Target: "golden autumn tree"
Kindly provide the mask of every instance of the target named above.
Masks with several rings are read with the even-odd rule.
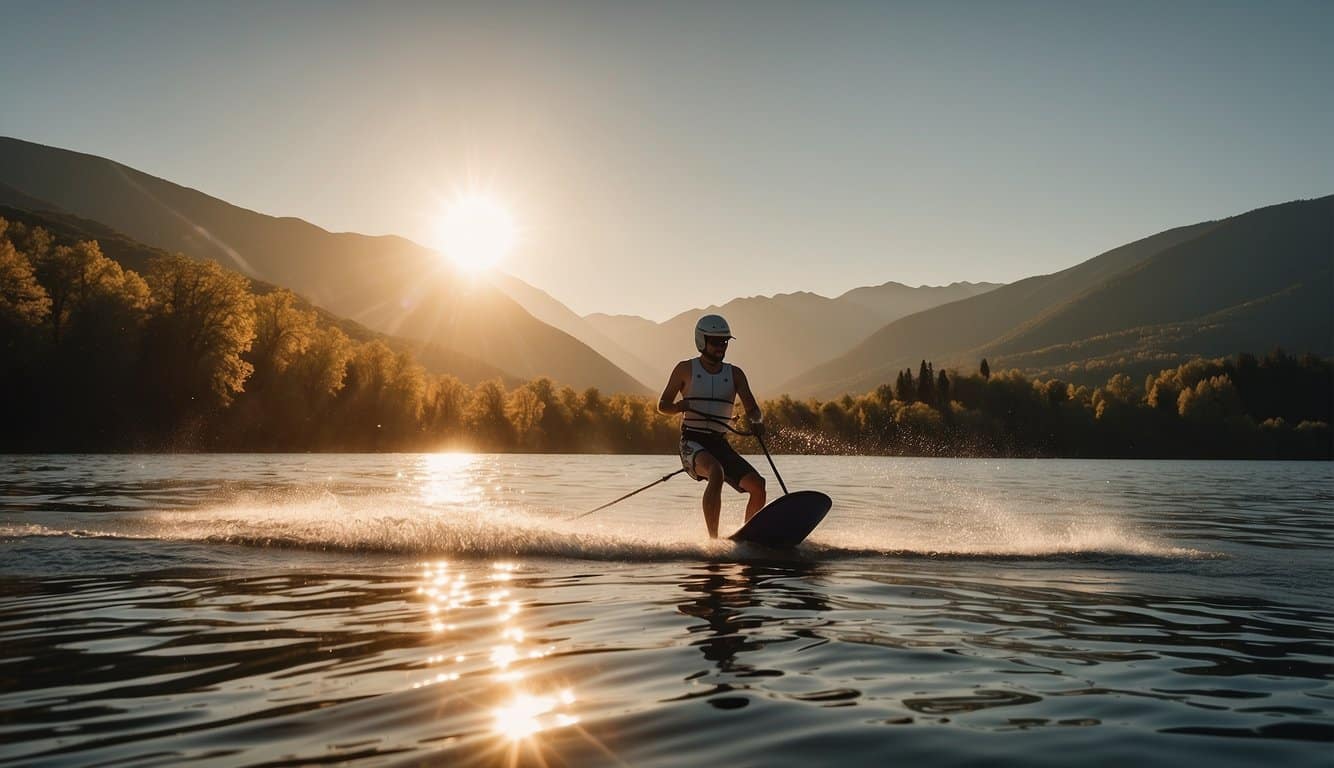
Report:
[[[513,429],[506,410],[507,396],[504,382],[498,378],[480,383],[473,389],[472,398],[465,415],[465,421],[470,431],[478,442],[480,447],[491,450],[502,450],[513,443]]]
[[[190,416],[229,404],[236,393],[240,392],[253,368],[242,356],[250,349],[255,333],[254,300],[245,278],[214,263],[175,255],[155,259],[150,265],[147,280],[151,293],[150,317],[146,328],[143,375],[145,394],[161,403],[158,421],[161,425],[177,431]]]
[[[28,258],[17,249],[5,235],[8,223],[0,217],[0,320],[28,327],[36,326],[44,320],[50,311],[51,301],[45,290],[36,279],[33,267]]]
[[[254,365],[257,376],[260,371],[276,374],[282,373],[312,345],[318,327],[316,313],[300,308],[296,295],[289,290],[281,289],[255,298],[255,337],[247,358]]]

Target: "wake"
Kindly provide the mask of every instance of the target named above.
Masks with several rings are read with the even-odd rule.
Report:
[[[864,558],[901,558],[1029,560],[1072,559],[1091,560],[1132,558],[1186,560],[1216,557],[1210,553],[1163,544],[1103,519],[1057,521],[1005,510],[964,510],[932,521],[872,514],[863,509],[840,515],[838,508],[797,550],[781,551],[705,537],[699,515],[625,516],[570,520],[567,510],[517,506],[455,505],[408,505],[377,497],[340,497],[324,493],[311,499],[237,501],[194,509],[99,515],[95,531],[74,524],[33,524],[0,526],[0,537],[58,536],[172,541],[248,547],[465,558],[552,558],[601,561],[741,560],[756,559],[819,561]]]

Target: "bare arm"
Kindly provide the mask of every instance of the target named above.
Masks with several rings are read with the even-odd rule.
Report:
[[[753,423],[762,421],[762,412],[750,388],[747,378],[742,370],[734,365],[733,370],[737,392],[740,398],[748,419]]]
[[[675,402],[676,396],[682,392],[685,386],[688,364],[688,360],[677,364],[672,373],[658,403],[658,411],[665,414],[683,413],[687,408],[686,401]]]

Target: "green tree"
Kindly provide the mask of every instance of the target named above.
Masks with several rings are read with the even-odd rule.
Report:
[[[935,402],[934,380],[931,366],[926,360],[922,360],[918,374],[917,395],[917,400],[923,403],[930,404]]]
[[[882,406],[887,407],[895,398],[895,387],[887,383],[879,386],[873,391],[872,395]],[[899,372],[900,379],[902,374]]]
[[[895,395],[897,400],[906,403],[916,400],[916,391],[912,377],[911,369],[906,369],[899,374],[895,387]]]

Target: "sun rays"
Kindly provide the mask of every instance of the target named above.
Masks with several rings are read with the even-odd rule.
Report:
[[[464,272],[473,273],[483,272],[500,264],[519,243],[520,230],[507,205],[493,193],[478,189],[457,193],[443,203],[436,229],[437,248]]]

